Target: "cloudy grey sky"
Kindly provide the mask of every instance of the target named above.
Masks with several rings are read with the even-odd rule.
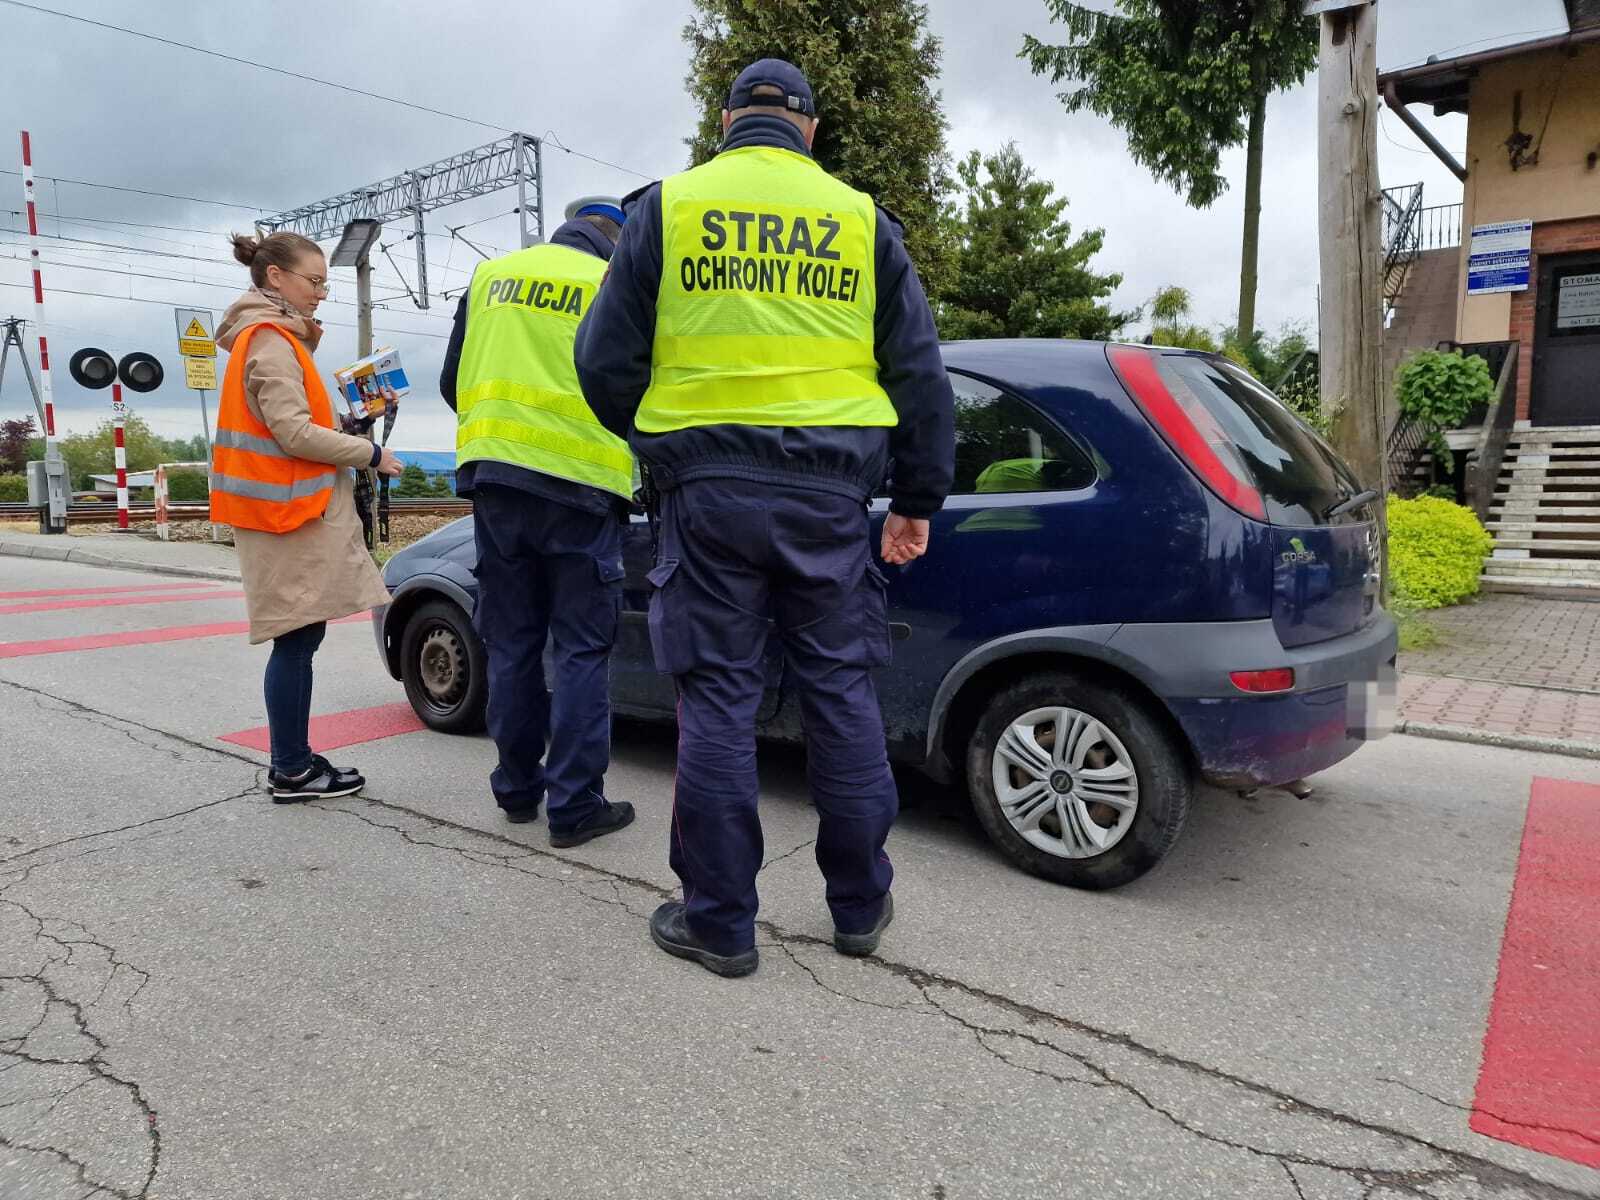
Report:
[[[42,5],[427,105],[494,126],[432,116],[0,2],[0,172],[20,169],[19,128],[31,130],[37,173],[209,200],[221,205],[46,181],[39,186],[46,235],[43,252],[59,418],[66,432],[87,429],[109,412],[109,394],[77,390],[63,369],[70,351],[85,345],[159,353],[170,381],[136,407],[162,435],[199,433],[196,395],[183,390],[171,306],[225,308],[245,283],[245,271],[228,259],[221,235],[269,212],[297,206],[495,139],[499,127],[548,136],[545,194],[553,214],[574,194],[624,191],[682,166],[694,115],[682,85],[688,57],[680,36],[690,0],[533,0],[527,3],[463,0],[447,7],[415,0],[362,0],[318,6],[176,0],[41,0]],[[1015,56],[1024,32],[1051,35],[1042,0],[930,0],[930,23],[944,46],[943,96],[953,156],[1016,139],[1026,158],[1068,197],[1074,228],[1105,227],[1106,248],[1097,265],[1125,276],[1115,303],[1131,309],[1168,282],[1189,287],[1202,322],[1225,323],[1236,309],[1239,188],[1205,211],[1194,211],[1130,160],[1120,133],[1093,116],[1065,116],[1048,81],[1034,78]],[[1264,327],[1314,322],[1317,267],[1314,86],[1275,97],[1268,112],[1259,320]],[[1381,0],[1378,55],[1384,68],[1565,29],[1561,0]],[[377,295],[400,294],[376,315],[377,343],[400,347],[416,386],[393,438],[397,447],[449,448],[454,424],[434,388],[451,305],[417,312],[387,262],[377,272]],[[445,229],[488,217],[465,234],[487,249],[516,245],[515,193],[510,191],[431,214],[428,251],[433,289],[460,288],[476,255]],[[1378,156],[1385,186],[1424,181],[1429,204],[1458,201],[1461,188],[1391,114],[1382,114]],[[19,176],[0,173],[0,314],[32,318]],[[354,358],[353,271],[342,269],[322,315],[329,328],[318,357],[326,373]],[[20,374],[10,368],[0,394],[0,416],[32,411]],[[1463,117],[1429,122],[1457,153],[1465,146]],[[386,239],[408,273],[414,249],[393,226]],[[621,170],[561,152],[555,142],[629,169]],[[1242,150],[1226,162],[1230,179],[1242,176]]]

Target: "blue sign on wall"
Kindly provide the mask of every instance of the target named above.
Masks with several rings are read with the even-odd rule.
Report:
[[[1473,226],[1469,250],[1467,295],[1474,295],[1527,290],[1530,280],[1532,220],[1520,220]]]

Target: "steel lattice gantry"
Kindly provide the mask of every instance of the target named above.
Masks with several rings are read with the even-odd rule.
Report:
[[[268,232],[288,229],[318,241],[340,234],[351,219],[366,218],[387,222],[409,215],[414,222],[417,266],[417,305],[426,310],[429,302],[423,215],[432,210],[516,186],[523,247],[544,238],[542,139],[515,132],[505,138],[325,199],[257,221],[257,227]],[[535,217],[535,232],[530,237],[529,212]],[[533,193],[531,205],[527,191],[531,180]]]

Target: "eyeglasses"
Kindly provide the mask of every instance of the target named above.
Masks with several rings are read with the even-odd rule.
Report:
[[[319,295],[328,295],[330,291],[330,285],[326,279],[307,275],[303,273],[285,268],[279,268],[308,281]]]

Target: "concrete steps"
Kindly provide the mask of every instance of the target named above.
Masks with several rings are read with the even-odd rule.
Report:
[[[1496,546],[1479,579],[1483,590],[1600,601],[1600,425],[1516,429],[1509,438],[1506,457],[1489,510],[1488,527]]]

